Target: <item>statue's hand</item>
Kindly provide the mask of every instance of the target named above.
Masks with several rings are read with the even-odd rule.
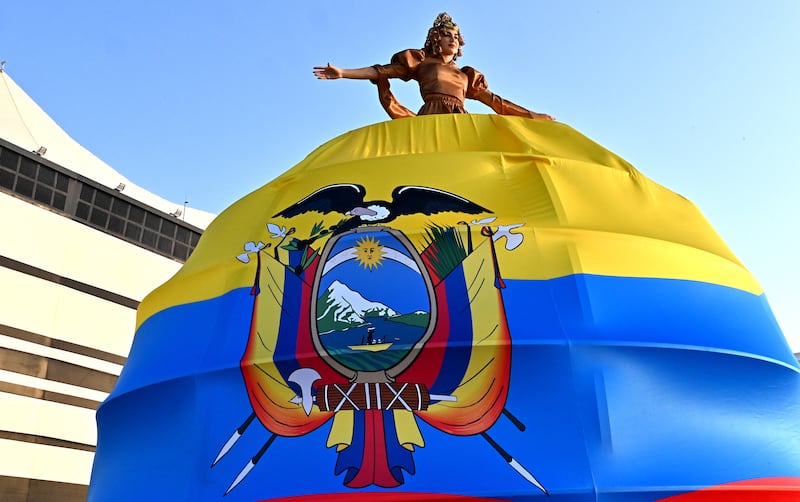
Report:
[[[329,63],[325,66],[315,66],[313,72],[315,76],[319,79],[337,79],[342,78],[342,70],[335,66]]]

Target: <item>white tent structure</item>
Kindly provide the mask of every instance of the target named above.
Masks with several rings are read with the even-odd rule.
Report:
[[[13,81],[5,71],[0,71],[0,138],[30,152],[36,152],[43,148],[41,157],[73,171],[112,189],[124,184],[123,193],[154,208],[169,214],[179,209],[186,212],[180,216],[183,221],[204,229],[216,215],[204,211],[168,201],[136,185],[86,149],[73,139],[56,123]]]
[[[7,502],[37,500],[78,501],[86,498],[96,441],[95,410],[113,387],[131,346],[138,303],[145,295],[177,271],[214,215],[165,200],[134,184],[72,139],[0,68],[0,286],[0,500]]]

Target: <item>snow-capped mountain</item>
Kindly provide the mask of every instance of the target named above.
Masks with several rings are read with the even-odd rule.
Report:
[[[321,332],[365,323],[365,317],[390,317],[399,315],[393,309],[379,302],[374,302],[366,299],[360,294],[338,281],[334,281],[320,298],[317,304],[317,323]]]

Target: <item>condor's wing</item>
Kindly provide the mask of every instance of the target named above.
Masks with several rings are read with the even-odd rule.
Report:
[[[345,213],[358,206],[363,202],[366,191],[362,185],[349,183],[340,183],[326,186],[315,191],[294,204],[275,214],[274,217],[283,217],[290,218],[311,211],[315,211],[323,213],[336,212]]]
[[[489,210],[461,196],[439,189],[421,186],[399,186],[394,189],[392,195],[393,199],[392,204],[393,213],[398,215],[419,213],[429,215],[442,212],[454,212],[472,214],[489,213]]]

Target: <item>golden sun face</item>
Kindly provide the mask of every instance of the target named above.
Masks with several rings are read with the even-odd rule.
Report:
[[[359,265],[371,271],[382,264],[383,254],[383,246],[371,237],[365,237],[357,242],[354,247]]]

